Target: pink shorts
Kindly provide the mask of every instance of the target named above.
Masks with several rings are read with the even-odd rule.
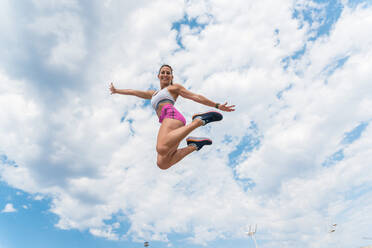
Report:
[[[185,125],[186,125],[186,121],[182,114],[171,104],[167,104],[162,107],[161,114],[159,118],[159,122],[162,123],[162,121],[166,118],[174,119],[179,120]]]

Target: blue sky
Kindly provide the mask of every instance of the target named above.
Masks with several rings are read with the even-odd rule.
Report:
[[[245,234],[250,224],[259,224],[256,236],[259,247],[355,247],[369,244],[363,237],[371,237],[372,189],[370,166],[372,150],[371,136],[372,76],[370,69],[372,64],[370,27],[372,12],[371,1],[271,1],[249,2],[241,0],[212,2],[208,1],[136,1],[63,2],[33,1],[26,3],[4,2],[0,4],[2,20],[0,30],[6,38],[0,40],[0,118],[0,205],[0,248],[37,247],[142,247],[144,241],[150,241],[150,247],[253,247],[253,241]],[[224,114],[223,122],[196,130],[193,134],[213,138],[213,145],[189,156],[171,170],[161,171],[156,167],[155,138],[159,126],[155,114],[148,102],[131,97],[109,96],[108,85],[111,81],[119,88],[149,89],[158,87],[157,72],[162,63],[172,64],[176,82],[215,101],[237,104],[237,112]],[[177,106],[189,121],[194,112],[205,111],[208,107],[179,98]],[[330,223],[338,223],[335,233],[328,234]]]

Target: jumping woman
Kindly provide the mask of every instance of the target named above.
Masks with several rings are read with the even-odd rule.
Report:
[[[199,150],[205,145],[211,145],[212,141],[207,138],[187,137],[187,147],[178,149],[180,142],[195,129],[208,123],[222,120],[222,115],[218,112],[213,111],[194,115],[190,124],[186,125],[186,120],[179,111],[173,106],[179,96],[180,96],[211,107],[215,107],[220,110],[229,112],[234,111],[235,105],[227,106],[227,102],[223,104],[216,103],[201,95],[193,93],[186,89],[181,84],[173,84],[173,71],[170,65],[162,65],[158,74],[161,89],[157,91],[153,90],[141,91],[129,89],[116,89],[112,82],[110,86],[111,94],[133,95],[145,99],[151,99],[151,104],[156,112],[161,124],[158,134],[156,147],[157,153],[157,164],[159,168],[164,170],[169,168],[194,151]]]

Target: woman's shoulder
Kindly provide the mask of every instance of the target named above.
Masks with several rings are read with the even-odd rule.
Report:
[[[180,96],[181,87],[183,87],[179,84],[177,84],[173,83],[173,84],[167,87],[167,88],[169,92],[173,97],[175,99],[179,98],[178,97],[179,94]]]
[[[169,91],[173,91],[177,92],[184,87],[180,84],[174,83],[173,84],[167,87]]]

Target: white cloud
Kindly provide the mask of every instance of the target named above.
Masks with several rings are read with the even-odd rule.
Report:
[[[49,64],[53,66],[62,67],[76,72],[79,68],[79,66],[87,54],[85,46],[86,46],[86,42],[84,34],[83,24],[79,17],[75,14],[67,11],[65,12],[57,13],[51,16],[46,16],[38,17],[34,22],[29,25],[30,29],[35,33],[43,37],[53,37],[56,41],[55,43],[49,51],[44,51],[45,49],[42,45],[43,43],[37,46],[42,54],[47,54]]]
[[[93,45],[87,46],[86,19],[79,15],[82,8],[68,1],[61,5],[44,2],[37,5],[40,11],[52,11],[51,15],[37,16],[30,26],[38,35],[55,37],[56,42],[48,51],[48,61],[51,65],[81,73],[76,79],[76,88],[61,88],[57,103],[40,98],[36,84],[27,78],[21,80],[13,78],[4,68],[0,74],[0,137],[0,154],[5,154],[18,165],[0,166],[1,179],[14,187],[32,194],[49,196],[52,200],[51,211],[59,216],[58,228],[88,230],[94,235],[114,240],[124,237],[140,241],[144,239],[168,242],[170,233],[187,233],[189,241],[202,244],[217,239],[244,237],[249,224],[259,223],[258,239],[267,240],[263,247],[322,247],[335,241],[328,238],[327,227],[329,218],[340,224],[338,239],[344,241],[343,247],[348,247],[358,238],[355,232],[352,236],[342,235],[352,226],[362,222],[363,233],[371,229],[370,222],[362,220],[361,213],[370,221],[369,179],[371,175],[367,170],[371,152],[371,124],[366,128],[359,140],[347,146],[340,144],[344,134],[361,122],[371,120],[371,38],[369,34],[371,8],[349,10],[346,6],[328,37],[308,41],[315,26],[299,28],[301,21],[292,18],[293,8],[323,7],[300,1],[268,1],[254,2],[222,1],[195,1],[114,2],[95,3],[91,6],[96,12],[97,36],[89,36]],[[156,78],[158,66],[164,62],[173,65],[177,82],[216,101],[237,104],[237,112],[224,114],[224,121],[199,130],[192,134],[212,137],[214,145],[191,155],[170,170],[162,171],[157,168],[155,146],[158,125],[156,116],[149,107],[143,108],[142,101],[133,97],[109,96],[108,84],[112,79],[118,88],[146,89],[159,84]],[[250,134],[251,121],[257,124],[260,147],[244,154],[235,169],[229,166],[229,153],[235,150],[245,135]],[[176,30],[170,31],[173,22],[183,19],[185,14],[209,24],[197,32],[186,27],[180,31],[185,50],[177,51]],[[208,108],[180,98],[176,105],[190,122],[191,114]],[[323,167],[321,162],[342,147],[345,159],[330,167]],[[306,45],[307,49],[301,59],[290,62],[287,71],[283,69],[282,60]],[[331,75],[324,73],[326,67],[348,56],[347,62]],[[129,233],[120,233],[118,223],[108,224],[113,216],[130,224]],[[245,191],[238,180],[250,178],[257,185]],[[224,142],[226,134],[231,136],[231,142]],[[91,58],[80,67],[88,54]],[[281,90],[282,98],[276,96]],[[313,238],[320,237],[317,244]]]
[[[14,26],[12,22],[11,23],[13,12],[11,6],[11,1],[2,1],[0,11],[1,20],[0,25],[0,29],[5,36],[6,33],[8,38],[14,38],[12,37],[13,35],[12,29]]]
[[[0,116],[2,120],[0,125],[0,129],[2,133],[2,138],[0,151],[3,153],[5,148],[7,156],[17,158],[17,163],[23,164],[39,156],[41,148],[33,142],[40,135],[35,130],[33,124],[43,129],[43,124],[38,122],[42,110],[41,110],[36,101],[36,100],[27,95],[30,88],[26,85],[24,81],[15,81],[6,76],[4,72],[0,70],[0,79],[2,83],[0,86],[0,103],[1,109]]]
[[[54,10],[60,8],[65,8],[78,9],[78,3],[72,0],[58,0],[60,1],[55,0],[49,1],[51,0],[33,0],[32,2],[34,6],[35,7],[40,10],[47,11]]]
[[[10,213],[18,211],[13,207],[13,204],[9,203],[7,203],[4,208],[1,212],[4,213]]]

